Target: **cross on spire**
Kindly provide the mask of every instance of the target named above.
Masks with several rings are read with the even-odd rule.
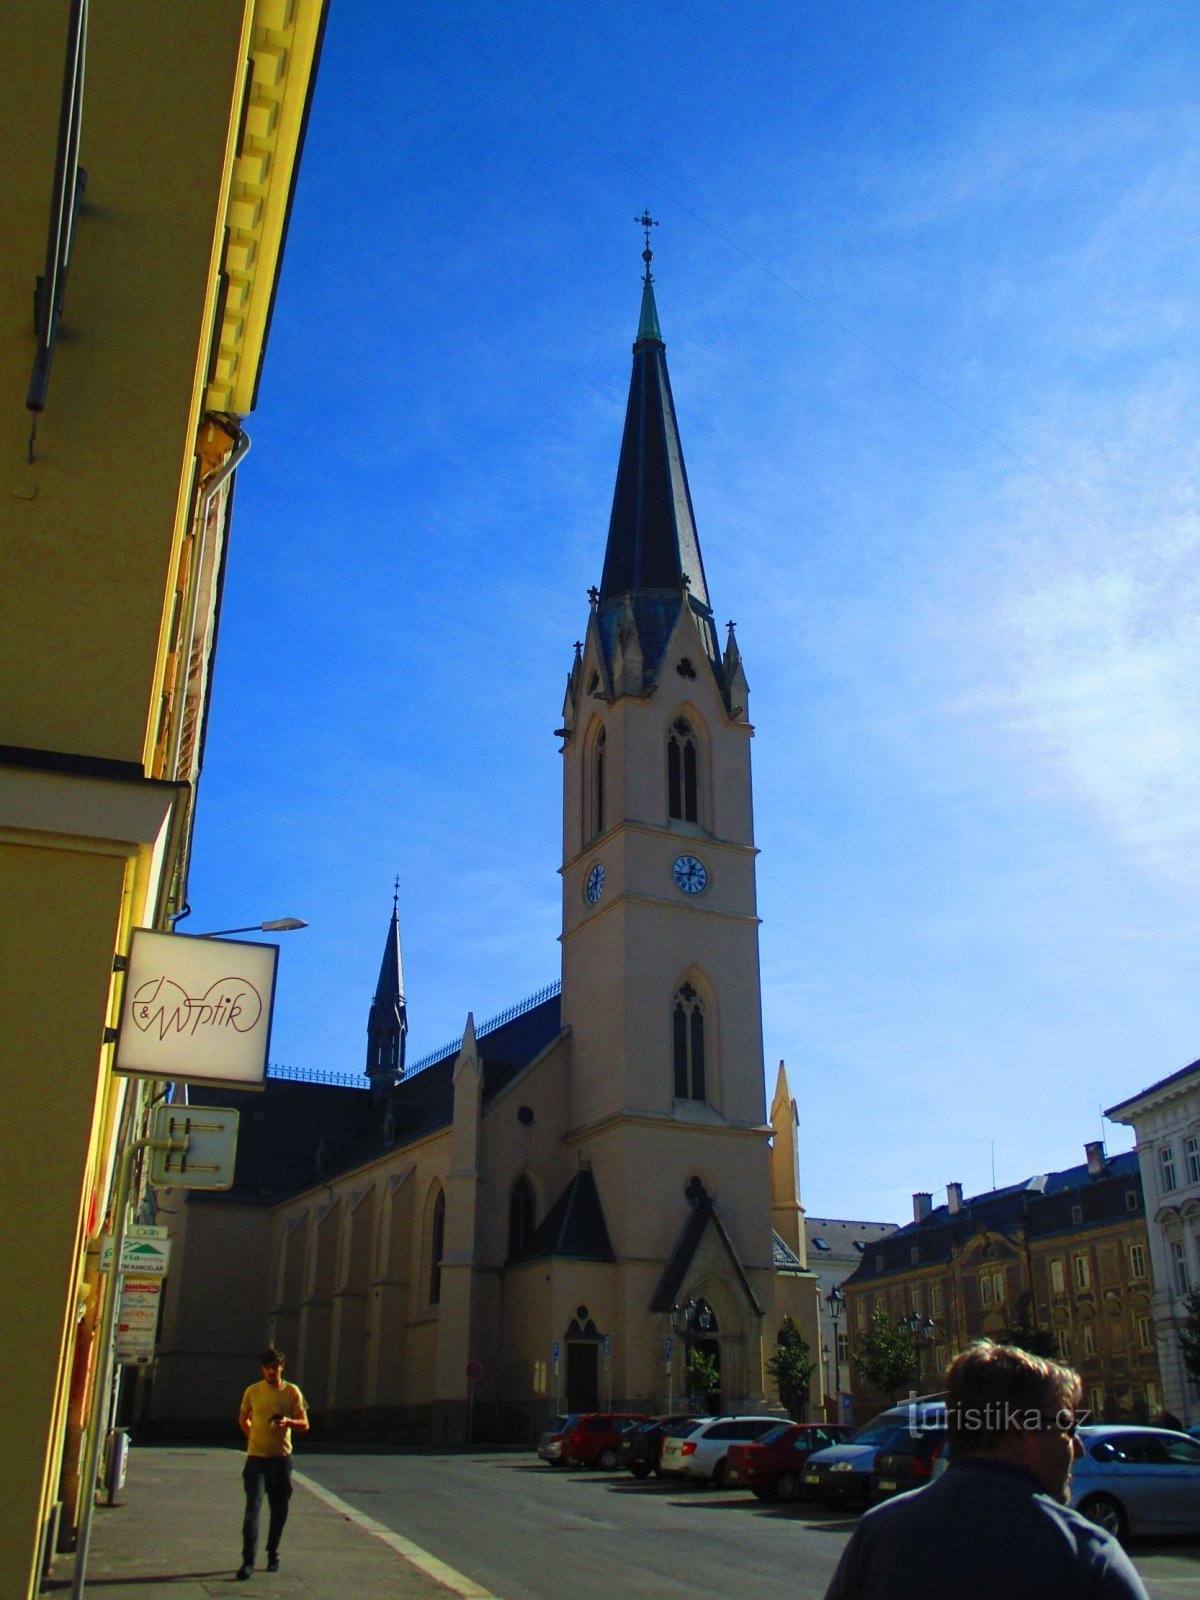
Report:
[[[394,891],[393,910],[394,914],[398,913],[398,902],[399,876],[397,874],[394,880]]]
[[[653,258],[653,253],[650,247],[650,228],[659,225],[658,220],[651,217],[647,207],[640,217],[634,217],[635,224],[641,227],[644,232],[644,249],[641,257],[645,263],[645,282],[651,282],[650,263]]]

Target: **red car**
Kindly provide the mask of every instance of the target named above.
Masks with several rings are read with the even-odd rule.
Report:
[[[803,1471],[809,1455],[844,1441],[855,1431],[851,1427],[838,1424],[783,1423],[778,1427],[752,1443],[730,1445],[727,1464],[727,1479],[729,1488],[749,1488],[761,1499],[794,1502],[803,1494]]]
[[[561,1457],[569,1466],[598,1466],[606,1470],[613,1470],[619,1465],[619,1442],[626,1428],[651,1420],[645,1414],[622,1414],[598,1413],[578,1416],[562,1438]]]

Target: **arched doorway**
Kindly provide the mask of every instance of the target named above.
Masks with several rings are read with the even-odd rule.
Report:
[[[570,1413],[592,1412],[599,1409],[599,1380],[601,1336],[585,1305],[580,1305],[566,1332],[566,1411]]]

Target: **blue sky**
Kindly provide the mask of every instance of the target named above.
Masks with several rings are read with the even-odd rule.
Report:
[[[398,874],[413,1058],[558,977],[560,778],[556,739],[566,671],[602,561],[638,306],[642,206],[654,214],[658,301],[704,557],[719,622],[735,617],[752,693],[766,1070],[785,1058],[800,1114],[803,1195],[812,1214],[904,1221],[915,1190],[998,1182],[1075,1162],[1107,1106],[1200,1055],[1200,766],[1197,263],[1200,12],[1186,4],[662,3],[378,6],[334,0],[258,407],[238,487],[186,927],[195,932],[294,913],[312,926],[282,939],[273,1060],[354,1073]]]

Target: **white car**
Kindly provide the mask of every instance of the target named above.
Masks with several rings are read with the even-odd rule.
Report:
[[[770,1429],[777,1427],[784,1418],[775,1415],[701,1418],[673,1429],[664,1436],[659,1472],[663,1477],[678,1477],[700,1482],[710,1482],[717,1488],[725,1487],[727,1480],[727,1453],[732,1444],[753,1442]]]

